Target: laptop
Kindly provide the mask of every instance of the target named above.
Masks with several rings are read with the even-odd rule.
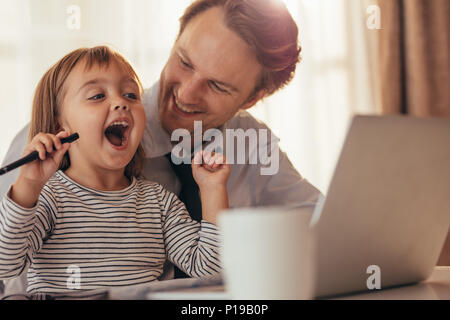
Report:
[[[355,292],[382,289],[395,286],[419,282],[429,277],[438,260],[450,226],[450,119],[416,118],[401,116],[355,116],[351,124],[326,197],[317,207],[312,219],[312,226],[316,239],[316,284],[315,297],[326,297]]]

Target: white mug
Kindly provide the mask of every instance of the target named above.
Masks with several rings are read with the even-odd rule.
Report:
[[[314,247],[313,238],[309,226],[314,208],[307,208],[292,210],[286,210],[274,208],[243,208],[221,212],[218,218],[218,225],[222,235],[221,254],[225,286],[228,293],[232,299],[245,300],[275,300],[308,299],[312,298],[314,278],[313,269],[313,251]]]

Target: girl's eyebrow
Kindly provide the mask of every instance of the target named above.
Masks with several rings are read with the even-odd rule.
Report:
[[[84,88],[90,85],[101,83],[104,83],[108,81],[104,78],[96,78],[91,80],[90,80],[86,82],[79,88],[77,93],[78,93]]]
[[[79,88],[77,93],[78,93],[84,88],[88,86],[97,84],[102,83],[106,83],[109,81],[105,78],[96,78],[86,82]],[[121,83],[131,83],[137,86],[139,86],[138,85],[134,79],[129,77],[127,77],[123,79],[122,78]]]
[[[125,83],[130,83],[139,87],[139,86],[135,79],[130,77],[127,77],[125,78],[120,82]]]

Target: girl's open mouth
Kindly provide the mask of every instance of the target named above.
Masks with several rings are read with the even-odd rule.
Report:
[[[115,122],[108,126],[104,133],[107,139],[114,147],[119,148],[126,147],[128,140],[129,133],[130,129],[129,124],[123,121],[119,121],[121,122]]]

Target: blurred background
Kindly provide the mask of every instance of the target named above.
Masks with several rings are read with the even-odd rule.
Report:
[[[352,114],[407,113],[408,107],[406,102],[401,100],[408,91],[400,86],[406,69],[404,63],[389,65],[402,60],[402,50],[408,43],[399,38],[403,34],[389,31],[398,26],[404,32],[405,21],[403,13],[414,3],[426,3],[419,0],[283,0],[299,26],[303,60],[299,65],[294,80],[288,87],[262,102],[249,111],[267,124],[281,140],[281,146],[301,174],[326,193]],[[135,67],[145,87],[149,87],[157,80],[168,57],[178,30],[178,19],[191,0],[0,0],[0,162],[3,158],[15,134],[30,120],[30,109],[35,87],[40,78],[47,69],[65,54],[78,47],[108,44],[125,55]],[[384,103],[383,85],[399,93],[388,104]],[[448,0],[427,0],[428,4],[440,2],[448,9]],[[394,43],[394,57],[385,47],[391,48]],[[389,81],[394,81],[399,87],[391,86]],[[379,37],[382,32],[386,33],[385,39]],[[439,9],[433,9],[440,16]]]

